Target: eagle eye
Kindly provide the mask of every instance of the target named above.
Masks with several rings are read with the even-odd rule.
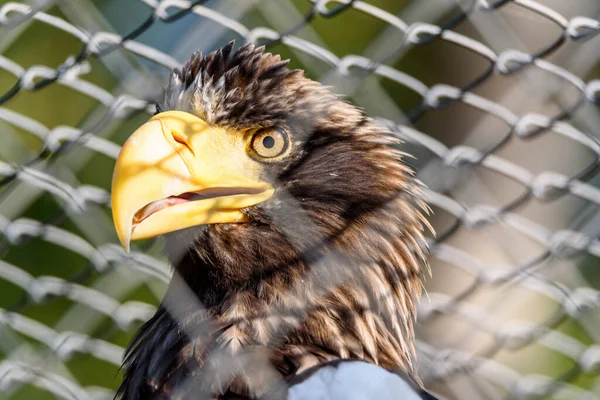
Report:
[[[252,152],[258,157],[267,160],[279,157],[285,154],[289,147],[289,141],[287,133],[282,129],[278,127],[271,127],[258,130],[252,137],[250,144]]]

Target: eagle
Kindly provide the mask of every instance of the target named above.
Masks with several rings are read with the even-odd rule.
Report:
[[[196,53],[180,68],[173,70],[153,117],[133,133],[124,144],[115,165],[111,197],[114,225],[122,245],[129,252],[130,241],[161,236],[174,275],[154,316],[140,328],[125,352],[122,382],[116,396],[120,399],[347,399],[358,398],[397,399],[434,399],[424,391],[417,375],[413,330],[417,305],[428,270],[424,232],[429,226],[421,187],[390,132],[338,95],[263,48],[248,43],[235,50],[233,42],[209,54]]]

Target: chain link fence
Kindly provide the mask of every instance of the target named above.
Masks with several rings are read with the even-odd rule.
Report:
[[[7,398],[111,399],[120,379],[116,375],[124,348],[137,326],[151,316],[171,276],[158,241],[145,241],[126,254],[117,243],[110,218],[109,190],[113,164],[126,135],[154,112],[154,104],[171,69],[180,65],[196,48],[208,52],[234,39],[262,44],[352,100],[405,142],[404,150],[416,157],[409,161],[425,184],[437,237],[430,237],[432,274],[419,310],[417,345],[421,375],[426,387],[448,399],[600,399],[600,192],[597,168],[600,163],[600,3],[593,0],[446,0],[317,0],[211,0],[129,0],[125,1],[39,0],[18,2],[0,1],[0,351],[0,392]]]

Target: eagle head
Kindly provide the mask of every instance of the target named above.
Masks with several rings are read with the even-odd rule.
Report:
[[[248,43],[234,52],[232,43],[208,55],[194,54],[186,64],[173,72],[154,116],[127,140],[117,161],[113,178],[112,205],[116,230],[126,250],[132,240],[163,235],[169,259],[176,274],[155,317],[142,327],[129,348],[125,362],[125,380],[119,391],[124,398],[160,398],[192,390],[180,382],[190,380],[196,389],[222,396],[233,392],[254,398],[269,392],[277,381],[299,373],[319,363],[337,359],[363,360],[416,378],[413,339],[413,322],[426,264],[423,255],[424,206],[419,195],[419,185],[406,165],[392,135],[358,109],[331,93],[328,88],[287,67],[287,62]],[[217,378],[214,359],[219,353],[235,360],[252,353],[252,363],[238,362]],[[182,291],[190,292],[193,301],[180,298]],[[272,372],[256,373],[257,364]],[[174,298],[177,317],[172,311]]]

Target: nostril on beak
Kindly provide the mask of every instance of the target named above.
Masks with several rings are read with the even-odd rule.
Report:
[[[193,150],[189,144],[188,143],[187,139],[184,135],[177,131],[173,130],[171,130],[171,134],[175,142],[180,144],[184,146],[190,151],[192,155],[195,155]]]

